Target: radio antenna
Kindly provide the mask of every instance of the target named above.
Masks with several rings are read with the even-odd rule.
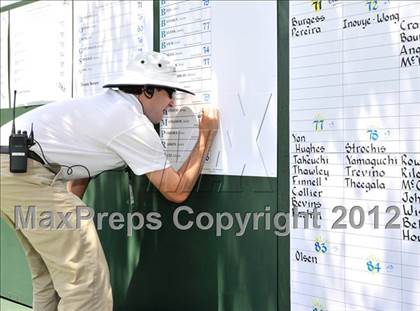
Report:
[[[14,97],[13,112],[13,117],[12,130],[12,134],[15,134],[15,118],[16,102],[16,96],[17,92],[18,91],[14,90]]]

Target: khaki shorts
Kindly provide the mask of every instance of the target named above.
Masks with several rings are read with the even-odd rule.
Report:
[[[39,311],[62,310],[66,311],[99,310],[103,311],[112,310],[112,293],[110,285],[108,266],[93,221],[89,220],[77,221],[77,210],[87,206],[78,197],[67,191],[65,182],[60,180],[54,180],[55,175],[37,162],[29,158],[27,173],[14,174],[9,172],[9,156],[1,154],[1,202],[0,209],[2,218],[15,229],[17,236],[23,247],[32,273],[33,291],[33,309]]]

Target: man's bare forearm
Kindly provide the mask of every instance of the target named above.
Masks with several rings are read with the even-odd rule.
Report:
[[[205,107],[202,110],[199,126],[199,136],[195,146],[187,159],[178,171],[176,171],[171,167],[156,171],[147,173],[148,178],[159,191],[169,200],[176,203],[180,203],[186,200],[191,192],[202,170],[205,160],[218,129],[219,125],[218,110],[213,107]]]
[[[190,192],[194,186],[202,169],[204,165],[205,159],[217,131],[213,130],[201,130],[199,134],[198,140],[193,150],[188,158],[177,172],[180,177],[180,181],[177,190],[181,192]]]

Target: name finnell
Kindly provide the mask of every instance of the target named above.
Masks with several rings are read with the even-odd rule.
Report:
[[[321,187],[322,185],[322,179],[323,178],[319,177],[312,179],[300,179],[299,176],[295,175],[293,176],[292,177],[292,183],[293,185],[306,186]]]

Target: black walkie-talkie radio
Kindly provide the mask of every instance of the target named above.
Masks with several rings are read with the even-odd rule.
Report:
[[[17,173],[23,173],[27,171],[27,165],[28,153],[29,149],[34,143],[33,127],[31,130],[30,136],[28,138],[27,132],[18,130],[16,134],[15,125],[15,119],[16,97],[16,89],[14,92],[13,121],[11,134],[9,137],[9,144],[10,166],[10,172]]]

